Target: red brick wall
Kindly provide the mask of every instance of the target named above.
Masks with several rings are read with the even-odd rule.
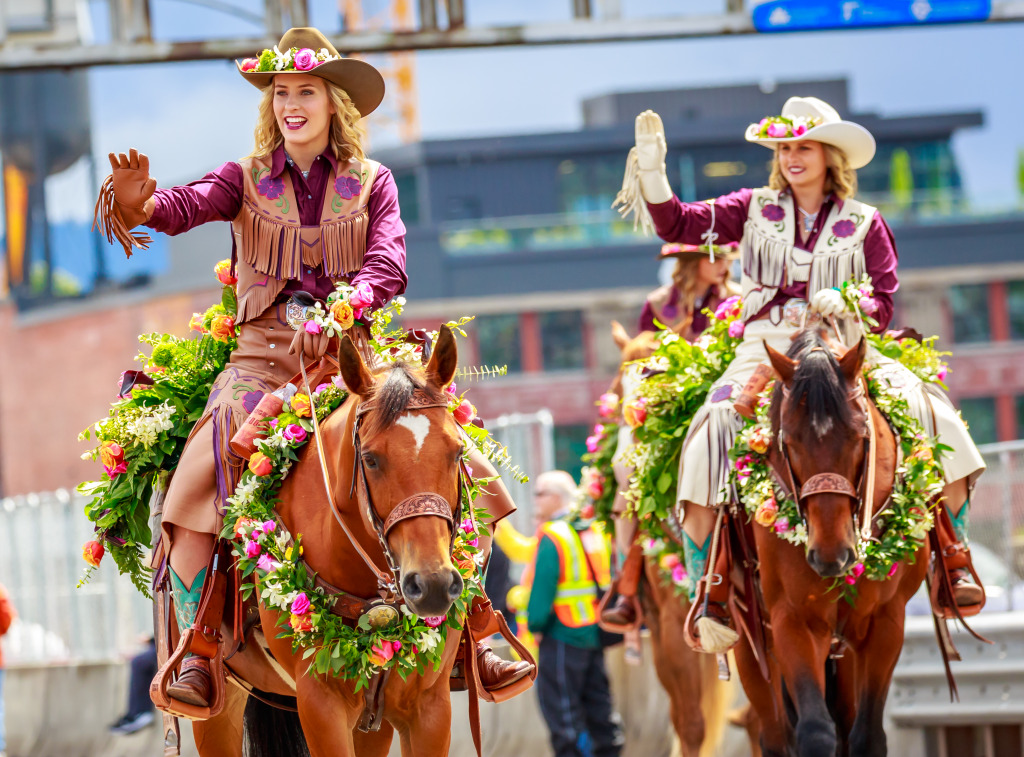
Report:
[[[79,432],[106,414],[121,371],[138,367],[133,358],[141,350],[136,335],[156,331],[186,334],[191,313],[205,310],[218,295],[211,290],[156,298],[143,303],[121,304],[37,323],[35,315],[20,319],[10,303],[0,304],[0,331],[3,335],[0,362],[0,493],[5,496],[76,486],[80,481],[97,477],[99,464],[79,459],[90,445],[77,439]]]

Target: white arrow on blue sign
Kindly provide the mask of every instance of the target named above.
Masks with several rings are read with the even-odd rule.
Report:
[[[760,2],[752,8],[752,19],[755,29],[760,32],[776,32],[954,23],[986,21],[991,13],[991,0],[764,0]]]

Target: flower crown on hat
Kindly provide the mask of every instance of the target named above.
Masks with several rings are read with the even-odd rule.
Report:
[[[240,67],[243,72],[264,72],[309,71],[324,63],[335,60],[341,60],[343,56],[331,54],[326,48],[321,48],[318,52],[308,48],[291,48],[282,52],[276,45],[271,49],[265,49],[255,58],[248,58],[243,60]]]
[[[810,129],[818,126],[823,122],[822,118],[807,117],[799,116],[792,118],[781,116],[765,117],[759,122],[757,136],[761,138],[798,138],[802,136]]]

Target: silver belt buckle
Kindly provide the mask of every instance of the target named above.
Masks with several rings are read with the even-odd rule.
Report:
[[[821,322],[821,317],[819,313],[808,312],[808,304],[806,300],[802,298],[790,298],[782,307],[783,320],[788,326],[798,328],[804,325],[810,326],[815,325]]]
[[[301,329],[307,321],[311,319],[316,300],[310,294],[300,291],[293,294],[288,300],[285,305],[285,317],[286,321],[292,329],[297,331]]]

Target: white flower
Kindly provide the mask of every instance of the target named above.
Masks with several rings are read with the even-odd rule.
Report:
[[[417,640],[417,647],[422,652],[429,652],[435,648],[441,642],[441,634],[435,629],[427,627],[423,630]]]

